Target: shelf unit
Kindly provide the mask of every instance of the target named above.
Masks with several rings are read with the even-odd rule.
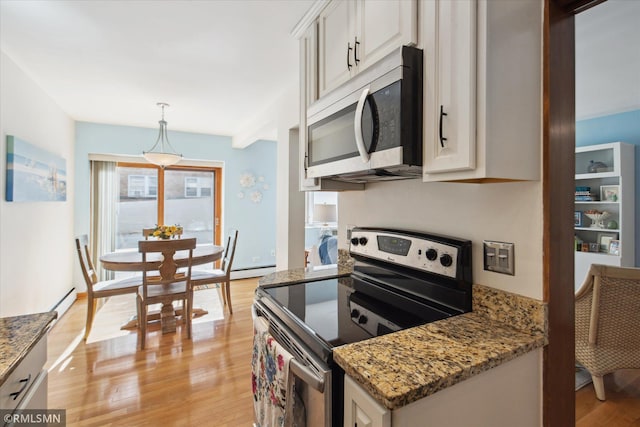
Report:
[[[581,224],[574,227],[575,236],[584,243],[591,244],[597,243],[599,251],[580,251],[577,244],[575,255],[575,289],[577,290],[582,284],[591,264],[602,264],[620,266],[635,266],[635,254],[634,225],[635,219],[634,206],[635,202],[634,173],[634,145],[621,142],[609,143],[576,148],[575,183],[576,187],[590,187],[595,200],[589,201],[575,201],[575,212],[581,216]],[[604,228],[592,227],[592,222],[584,213],[590,210],[610,213],[604,220]],[[606,239],[619,240],[619,254],[610,254]],[[617,195],[610,200],[601,200],[603,186],[617,191]],[[596,172],[589,172],[589,167],[594,165],[590,162],[602,162],[606,167],[597,168]]]

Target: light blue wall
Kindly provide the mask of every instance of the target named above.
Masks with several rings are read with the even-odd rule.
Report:
[[[586,146],[611,142],[626,142],[636,145],[635,154],[635,193],[635,252],[636,256],[635,265],[640,267],[640,196],[640,158],[640,126],[640,110],[635,110],[627,112],[616,114],[585,120],[578,121],[576,124],[576,146]]]
[[[275,265],[276,223],[276,141],[259,141],[244,149],[231,148],[231,137],[169,131],[169,139],[174,148],[186,158],[217,161],[224,161],[223,180],[223,232],[225,239],[229,229],[239,229],[237,249],[233,266],[233,270]],[[88,234],[90,226],[90,171],[88,153],[140,155],[143,150],[148,150],[157,138],[157,129],[153,129],[107,125],[83,122],[76,122],[75,171],[75,234]],[[244,173],[249,173],[257,178],[262,177],[252,188],[245,188],[240,185],[240,176]],[[263,195],[260,203],[251,202],[250,193],[257,190]],[[239,193],[243,193],[245,198],[238,197]]]

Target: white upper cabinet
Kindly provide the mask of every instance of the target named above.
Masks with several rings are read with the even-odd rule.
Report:
[[[320,14],[318,19],[319,33],[319,56],[318,60],[319,96],[323,95],[346,81],[359,72],[365,69],[398,47],[417,43],[417,0],[332,0]]]
[[[426,81],[433,83],[425,86],[424,121],[424,136],[426,143],[424,153],[424,171],[430,173],[473,169],[476,165],[475,135],[476,123],[476,33],[477,2],[472,1],[445,1],[428,2],[428,7],[424,9],[425,21],[433,24],[424,26],[425,59]]]
[[[542,84],[542,3],[537,0],[523,0],[510,2],[434,0],[422,0],[421,5],[420,38],[424,53],[424,181],[496,182],[540,179],[541,164]]]

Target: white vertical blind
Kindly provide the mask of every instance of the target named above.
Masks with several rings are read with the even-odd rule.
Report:
[[[102,254],[115,251],[116,219],[116,211],[118,196],[118,184],[116,170],[116,163],[109,161],[101,161],[91,160],[91,233],[90,238],[92,255],[94,258],[93,262],[97,270],[98,276],[101,280],[107,280],[113,278],[114,273],[103,269],[98,259]]]

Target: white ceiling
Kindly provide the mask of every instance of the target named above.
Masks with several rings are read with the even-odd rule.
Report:
[[[640,109],[640,0],[609,0],[576,16],[576,119],[580,120],[632,110]]]
[[[56,1],[0,0],[0,48],[28,74],[75,120],[154,128],[160,118],[159,101],[171,104],[166,113],[169,130],[236,136],[249,134],[281,95],[298,84],[298,42],[288,34],[314,0],[202,0]],[[640,1],[632,0],[610,0],[576,17],[576,115],[578,119],[640,108]]]
[[[156,103],[162,101],[170,104],[165,114],[169,129],[231,136],[247,131],[246,127],[298,80],[298,42],[289,33],[314,0],[295,0],[121,1],[51,1],[0,0],[0,48],[44,89],[67,114],[79,121],[157,128],[161,112]]]

